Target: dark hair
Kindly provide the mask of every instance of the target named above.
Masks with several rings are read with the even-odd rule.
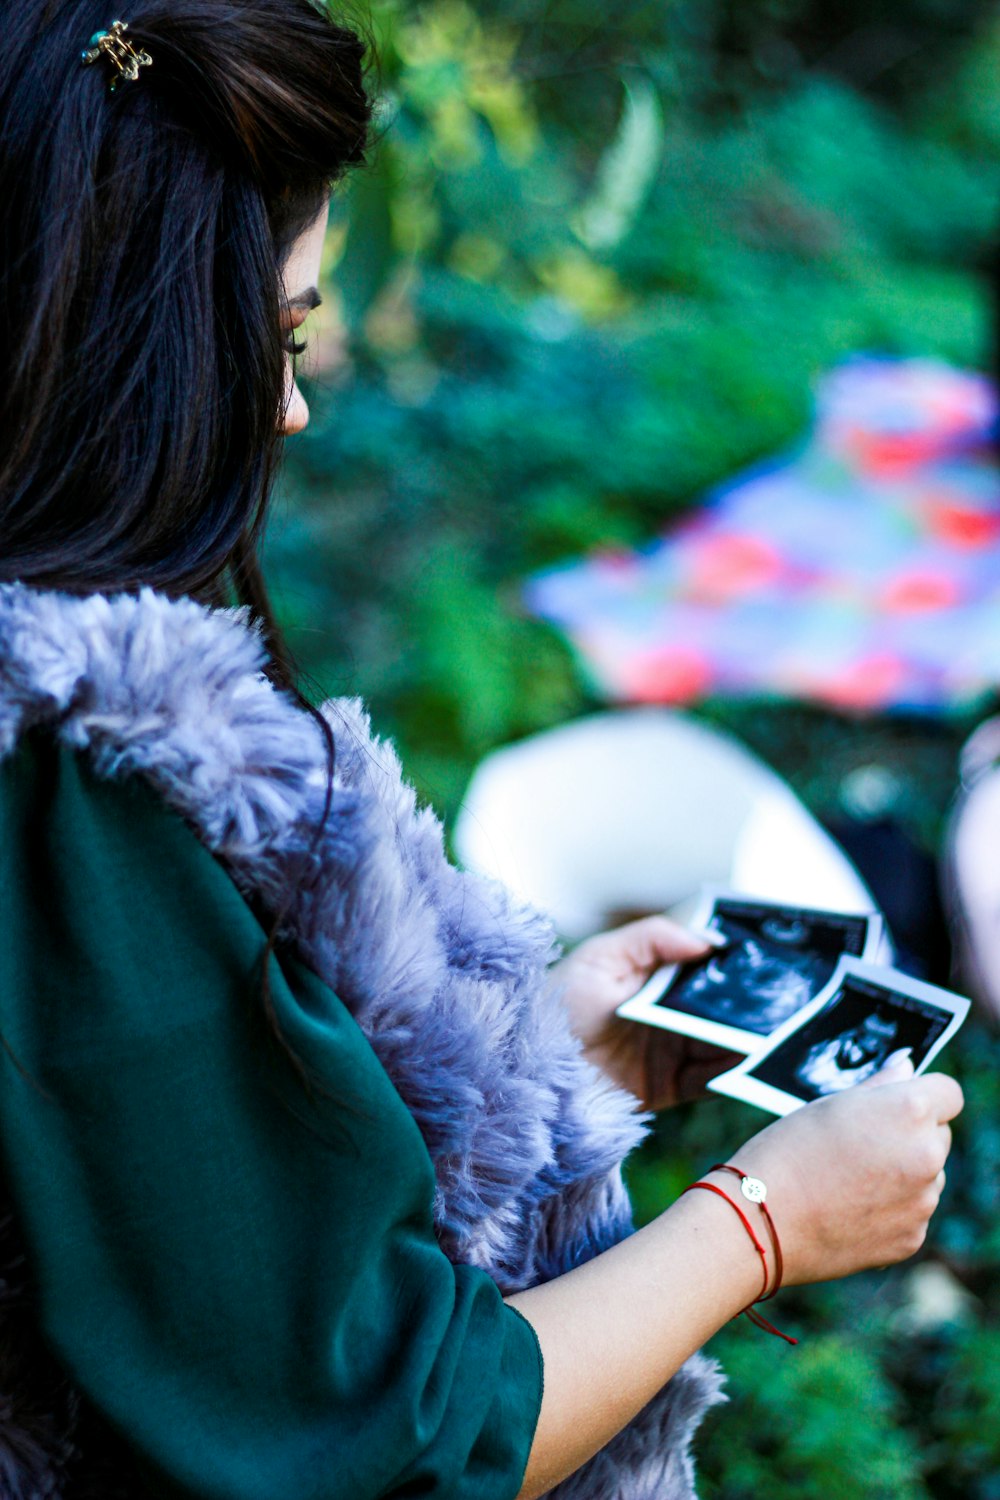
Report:
[[[298,690],[267,600],[257,554],[281,443],[279,425],[286,396],[280,272],[290,247],[321,209],[331,185],[364,154],[372,112],[364,77],[365,43],[310,0],[134,0],[124,12],[130,44],[151,54],[152,65],[110,93],[111,64],[82,65],[90,37],[111,25],[111,0],[0,0],[0,578],[73,592],[132,591],[143,585],[213,603],[244,602],[263,627],[271,654],[270,674],[320,721],[330,757],[326,812],[332,795],[333,747],[329,727]],[[268,1010],[267,964],[278,921],[263,958]]]
[[[284,384],[279,268],[294,239],[318,212],[331,182],[363,154],[370,112],[362,75],[363,43],[306,0],[136,0],[127,13],[129,39],[153,56],[153,65],[109,95],[107,66],[82,67],[81,53],[92,33],[109,24],[108,0],[2,0],[4,37],[0,52],[0,514],[0,577],[75,591],[130,589],[142,584],[211,598],[227,569],[243,572],[251,564],[275,467]]]

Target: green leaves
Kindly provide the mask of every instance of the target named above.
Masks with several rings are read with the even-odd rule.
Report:
[[[599,546],[640,545],[713,485],[796,441],[808,425],[815,375],[856,349],[937,353],[962,363],[984,359],[989,329],[984,285],[967,267],[984,259],[1000,194],[1000,153],[991,157],[947,80],[914,126],[841,82],[802,73],[781,93],[763,82],[736,113],[705,112],[705,79],[727,63],[716,51],[723,13],[676,0],[661,14],[635,10],[612,19],[583,2],[520,21],[507,8],[465,0],[377,1],[387,96],[385,137],[339,207],[341,247],[327,290],[348,331],[350,361],[331,388],[312,390],[313,429],[290,449],[294,523],[274,534],[271,569],[313,600],[323,622],[301,637],[304,661],[325,682],[360,688],[413,757],[433,758],[444,812],[455,806],[465,777],[492,746],[585,707],[589,691],[562,647],[519,613],[519,584],[528,572]],[[747,727],[766,725],[761,748],[811,791],[827,772],[821,751],[814,777],[806,739],[752,713]],[[799,23],[808,8],[797,0],[767,0],[740,19],[754,57],[766,55],[775,26]],[[923,797],[931,825],[946,789]]]
[[[617,134],[599,161],[592,193],[579,211],[575,226],[582,241],[594,251],[608,250],[618,244],[632,228],[649,192],[661,161],[664,147],[664,122],[656,90],[648,79],[638,76],[630,82],[624,80],[624,106]]]
[[[953,1479],[967,1484],[971,1495],[988,1493],[979,1485],[983,1478],[993,1475],[995,1495],[1000,1482],[1000,1382],[997,1377],[1000,1370],[1000,1328],[993,1326],[971,1331],[952,1347],[952,1355],[938,1395],[936,1424],[949,1456],[947,1462],[953,1466]]]
[[[393,152],[384,146],[376,149],[373,163],[359,170],[351,180],[347,205],[348,229],[344,248],[336,268],[336,287],[345,322],[351,333],[359,333],[364,318],[391,275],[396,255],[393,239],[392,212],[393,186]]]
[[[787,1349],[741,1320],[712,1344],[729,1374],[730,1405],[713,1418],[699,1447],[703,1500],[807,1500],[828,1500],[928,1500],[919,1457],[910,1435],[894,1426],[902,1404],[880,1368],[878,1353],[865,1336],[806,1335],[797,1348]],[[783,1329],[788,1319],[775,1314]]]

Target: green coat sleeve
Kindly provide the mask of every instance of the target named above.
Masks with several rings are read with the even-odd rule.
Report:
[[[384,1496],[503,1500],[519,1489],[541,1401],[541,1359],[534,1334],[480,1271],[454,1267],[436,1245],[431,1224],[433,1169],[418,1130],[365,1038],[334,994],[302,965],[272,963],[272,989],[281,1030],[316,1080],[308,1095],[261,1023],[256,970],[265,932],[229,877],[180,818],[141,779],[102,782],[80,756],[35,731],[0,769],[0,1027],[4,1041],[0,1133],[7,1175],[39,1285],[44,1332],[77,1383],[131,1442],[157,1494],[210,1500],[370,1500]]]

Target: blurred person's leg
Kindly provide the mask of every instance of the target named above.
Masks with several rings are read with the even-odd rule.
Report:
[[[893,936],[896,966],[915,976],[937,984],[948,985],[952,970],[952,946],[941,894],[938,859],[919,844],[899,818],[889,815],[869,817],[841,812],[824,820],[824,826],[848,856],[867,885]]]
[[[961,760],[962,791],[953,813],[945,845],[945,887],[956,958],[961,977],[971,992],[1000,1019],[1000,718],[993,718],[980,725],[963,748]]]

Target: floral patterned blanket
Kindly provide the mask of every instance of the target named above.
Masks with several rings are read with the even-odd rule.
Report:
[[[970,709],[1000,682],[1000,474],[994,457],[997,399],[987,378],[932,360],[855,358],[830,371],[819,384],[813,430],[797,451],[738,477],[662,538],[638,552],[605,552],[537,574],[526,586],[527,606],[567,634],[599,694],[611,701],[685,703],[711,695],[786,697],[818,702],[849,711],[916,711],[941,715]]]

